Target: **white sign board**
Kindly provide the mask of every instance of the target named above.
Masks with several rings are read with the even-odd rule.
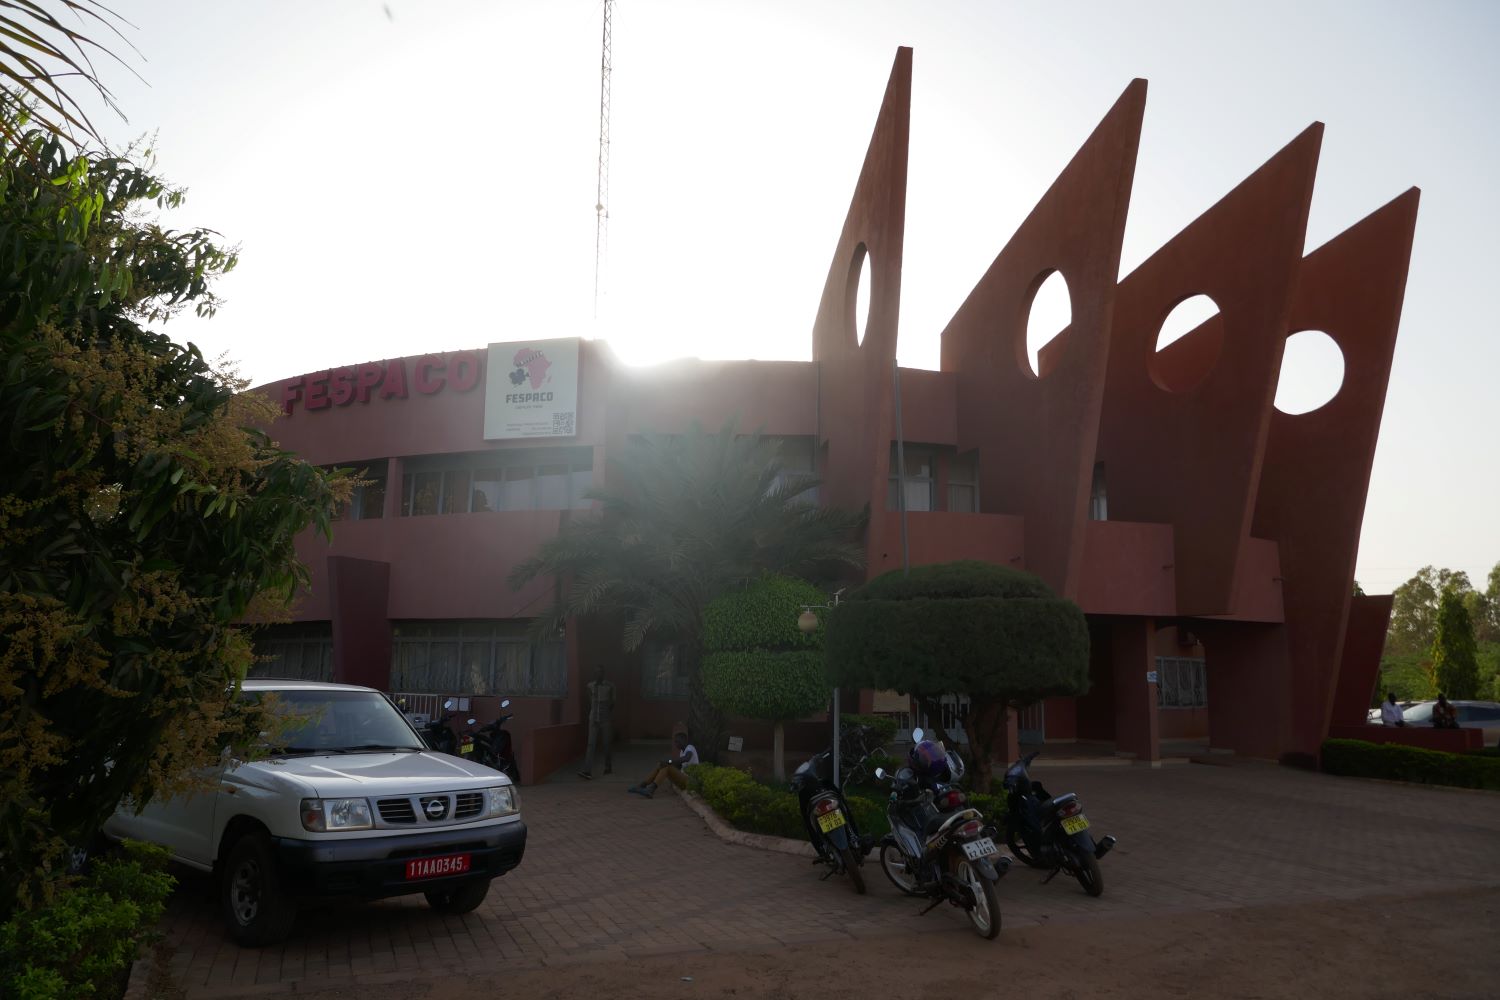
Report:
[[[579,374],[579,341],[576,337],[515,342],[488,345],[484,418],[484,438],[488,440],[570,437],[576,436]]]
[[[728,742],[728,750],[734,752],[740,752],[743,748],[743,737],[729,737]]]
[[[1155,684],[1159,683],[1158,678],[1158,671],[1147,671],[1147,680],[1148,684]]]

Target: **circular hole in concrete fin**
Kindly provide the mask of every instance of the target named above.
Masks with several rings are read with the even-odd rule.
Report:
[[[1179,301],[1164,318],[1156,339],[1155,350],[1148,363],[1149,374],[1157,387],[1170,392],[1188,392],[1198,387],[1212,371],[1222,351],[1224,335],[1223,324],[1218,305],[1207,294],[1196,294]]]
[[[1072,322],[1070,288],[1061,272],[1054,270],[1048,274],[1037,289],[1031,301],[1026,324],[1025,355],[1030,374],[1038,378],[1050,370],[1055,360],[1053,353],[1062,347],[1061,337]]]
[[[1332,400],[1340,392],[1345,372],[1344,357],[1336,342],[1323,331],[1305,330],[1291,334],[1286,341],[1274,404],[1279,411],[1292,415],[1304,414],[1320,408]]]
[[[853,332],[856,344],[862,344],[866,334],[870,308],[871,288],[869,252],[862,241],[856,248],[850,268],[848,285],[848,322]]]

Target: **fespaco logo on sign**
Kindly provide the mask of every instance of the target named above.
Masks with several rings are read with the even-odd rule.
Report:
[[[579,342],[576,337],[489,345],[483,436],[488,440],[527,438],[570,437],[576,435],[579,367]]]
[[[311,412],[358,403],[365,404],[372,399],[406,399],[412,391],[422,395],[432,395],[445,391],[468,392],[478,385],[483,373],[484,356],[478,351],[462,351],[438,355],[426,355],[411,364],[410,372],[404,359],[370,363],[327,370],[292,378],[283,384],[281,404],[284,412],[290,416],[298,405]]]

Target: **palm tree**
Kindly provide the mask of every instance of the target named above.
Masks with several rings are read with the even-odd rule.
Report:
[[[72,89],[92,90],[97,100],[107,108],[124,118],[93,62],[101,56],[130,69],[113,51],[90,36],[90,32],[111,33],[117,41],[133,48],[117,25],[131,26],[107,5],[95,0],[0,0],[0,102],[25,106],[30,123],[81,148],[90,139],[107,146]],[[19,133],[12,128],[9,115],[0,119],[0,131],[13,142],[19,142]]]
[[[559,603],[537,622],[538,633],[553,632],[565,617],[602,616],[622,621],[622,648],[633,652],[648,638],[671,643],[690,683],[689,727],[707,759],[716,757],[724,731],[723,717],[705,698],[699,669],[704,608],[717,597],[769,572],[823,583],[863,567],[863,549],[857,538],[867,515],[818,506],[809,493],[819,484],[815,476],[788,473],[781,463],[778,444],[758,433],[739,435],[732,419],[715,435],[695,424],[685,436],[649,434],[629,438],[622,454],[612,464],[611,486],[591,491],[589,497],[602,503],[599,512],[574,519],[511,574],[510,581],[517,589],[539,576],[553,576],[562,583]]]

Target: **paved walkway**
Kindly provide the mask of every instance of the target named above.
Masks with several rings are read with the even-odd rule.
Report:
[[[912,933],[970,934],[960,912],[944,906],[919,919],[919,902],[897,895],[874,863],[865,869],[870,895],[857,898],[843,878],[819,882],[819,871],[802,859],[723,844],[666,789],[650,802],[623,792],[657,753],[648,747],[623,754],[612,777],[585,783],[567,774],[521,795],[530,838],[523,866],[495,883],[486,904],[466,918],[443,918],[429,911],[419,896],[364,905],[339,905],[304,911],[291,940],[278,947],[247,951],[225,940],[207,877],[186,876],[169,909],[165,931],[176,952],[172,968],[191,999],[295,993],[298,988],[345,986],[668,953],[774,949],[785,943]],[[1466,886],[1500,886],[1500,794],[1451,791],[1327,777],[1266,765],[1051,769],[1039,775],[1051,791],[1076,790],[1099,833],[1115,832],[1121,843],[1103,863],[1105,896],[1091,900],[1070,880],[1041,885],[1043,874],[1016,866],[1000,886],[1005,927],[1220,909],[1276,902],[1383,895]]]

